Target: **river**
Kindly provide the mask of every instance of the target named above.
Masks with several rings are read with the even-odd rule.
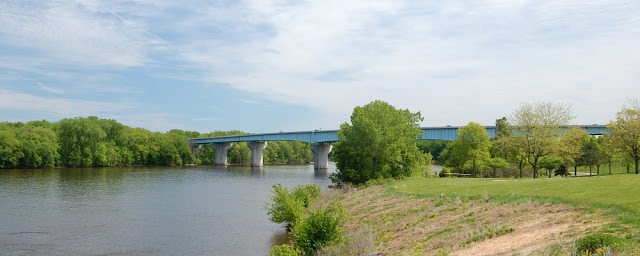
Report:
[[[281,244],[287,240],[286,232],[282,225],[269,222],[264,207],[270,195],[272,185],[278,183],[291,187],[297,185],[314,183],[326,188],[330,183],[327,176],[336,169],[334,164],[328,171],[314,171],[313,165],[294,166],[266,166],[262,168],[239,167],[235,166],[223,167],[202,166],[194,167],[152,167],[22,170],[0,170],[0,255],[266,255],[272,245]]]

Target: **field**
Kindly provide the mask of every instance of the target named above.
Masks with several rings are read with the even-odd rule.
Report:
[[[345,225],[347,240],[342,244],[325,250],[321,255],[543,255],[584,255],[576,250],[576,241],[589,234],[608,234],[619,238],[621,242],[614,250],[615,254],[607,253],[601,255],[640,255],[640,176],[632,174],[619,174],[602,176],[566,178],[515,179],[445,178],[425,178],[419,177],[368,187],[328,192],[334,194],[326,196],[328,201],[337,201],[343,205],[351,217]]]
[[[481,179],[459,178],[431,179],[414,178],[395,182],[389,185],[392,190],[399,193],[428,196],[439,196],[444,195],[476,198],[481,197],[499,197],[503,199],[511,197],[517,198],[524,197],[530,197],[545,201],[552,200],[580,205],[603,207],[615,206],[640,214],[640,175],[630,174],[613,175],[569,178],[513,179]]]

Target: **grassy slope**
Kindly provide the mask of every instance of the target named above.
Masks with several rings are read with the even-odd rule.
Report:
[[[460,197],[470,199],[481,199],[493,201],[516,202],[530,198],[536,201],[567,203],[600,211],[606,215],[614,217],[614,222],[603,227],[602,232],[612,233],[625,240],[623,254],[629,253],[634,254],[640,252],[640,175],[628,174],[596,177],[536,179],[469,179],[459,178],[433,179],[415,178],[394,182],[388,185],[390,192],[423,197]]]

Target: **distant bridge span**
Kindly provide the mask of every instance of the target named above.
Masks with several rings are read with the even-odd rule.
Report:
[[[188,140],[194,154],[201,145],[213,145],[216,158],[216,165],[227,165],[226,152],[234,142],[246,142],[251,150],[251,166],[263,166],[263,156],[262,152],[266,146],[268,141],[300,141],[310,143],[315,159],[314,164],[316,169],[323,169],[328,167],[328,155],[331,151],[331,144],[339,141],[337,134],[337,130],[315,130],[313,131],[283,132],[273,133],[250,134],[230,136],[199,138],[194,138]],[[454,140],[457,136],[457,132],[462,126],[448,126],[444,127],[422,127],[423,133],[419,140]],[[587,131],[591,135],[602,135],[608,131],[604,125],[571,125],[566,128],[577,127]],[[492,139],[496,137],[496,126],[484,126]]]

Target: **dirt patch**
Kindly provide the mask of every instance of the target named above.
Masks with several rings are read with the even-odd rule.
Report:
[[[384,187],[372,187],[363,189],[356,189],[333,197],[343,204],[351,217],[345,224],[350,234],[356,234],[360,229],[374,234],[375,239],[371,239],[370,246],[361,252],[383,252],[388,255],[508,255],[519,254],[523,255],[540,254],[552,244],[570,254],[575,240],[586,232],[593,230],[610,221],[598,212],[589,212],[577,207],[533,202],[507,203],[496,203],[489,200],[475,200],[467,201],[443,196],[438,198],[417,198],[409,196],[392,195],[384,194]],[[358,254],[359,252],[349,251],[349,253]]]

